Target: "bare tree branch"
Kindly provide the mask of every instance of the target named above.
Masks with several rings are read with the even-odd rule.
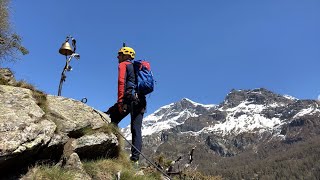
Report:
[[[22,41],[21,37],[15,33],[13,33],[10,27],[9,16],[9,1],[11,0],[0,0],[0,63],[4,61],[15,61],[19,59],[20,52],[23,56],[29,53],[27,49],[21,45],[21,41]]]

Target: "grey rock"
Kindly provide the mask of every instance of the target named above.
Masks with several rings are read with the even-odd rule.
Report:
[[[258,88],[260,89],[246,90],[237,90],[233,89],[226,97],[224,101],[221,105],[224,108],[230,108],[238,106],[241,103],[245,101],[250,102],[256,104],[268,105],[277,102],[281,102],[285,104],[293,103],[296,100],[289,99],[281,95],[272,92],[268,90],[263,88]]]
[[[12,85],[16,83],[16,81],[13,74],[11,70],[7,68],[0,68],[0,79],[2,79],[6,81],[8,85]]]
[[[90,180],[92,179],[86,172],[83,167],[83,165],[77,153],[72,153],[68,158],[67,156],[66,162],[64,166],[65,169],[72,170],[74,173],[75,171],[75,179],[80,180]]]
[[[44,112],[36,103],[34,99],[30,90],[21,88],[0,85],[0,110],[2,113],[0,116],[0,165],[6,155],[10,155],[20,153],[26,150],[28,150],[40,145],[44,145],[48,143],[53,135],[56,128],[55,123],[44,118]]]
[[[86,127],[90,127],[93,129],[97,129],[103,126],[106,122],[103,121],[100,114],[105,118],[107,122],[110,122],[110,118],[102,112],[99,114],[92,108],[85,104],[79,101],[59,96],[47,95],[47,99],[49,106],[49,119],[55,122],[59,125],[58,127],[60,132],[67,133]]]
[[[75,152],[79,155],[81,159],[96,159],[102,157],[116,157],[118,154],[118,149],[119,143],[116,136],[113,134],[107,135],[109,134],[101,133],[97,133],[90,135],[86,135],[73,141],[72,145],[74,149]]]
[[[47,102],[48,108],[44,109],[38,106],[37,101],[33,96],[33,92],[28,89],[0,84],[0,172],[18,172],[21,168],[25,168],[40,160],[42,161],[55,161],[61,158],[63,154],[63,147],[70,138],[76,138],[72,141],[75,145],[74,151],[78,153],[81,158],[89,158],[94,159],[100,157],[115,157],[118,153],[118,142],[117,137],[113,134],[106,134],[102,132],[89,135],[82,133],[78,133],[90,128],[92,133],[110,122],[110,118],[100,111],[96,110],[82,102],[67,98],[49,95],[47,97]],[[70,162],[77,162],[75,159],[71,158]]]

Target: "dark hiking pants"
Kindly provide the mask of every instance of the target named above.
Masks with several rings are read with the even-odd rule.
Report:
[[[131,114],[131,127],[132,139],[132,143],[137,149],[133,147],[131,147],[131,155],[130,159],[134,161],[135,161],[139,160],[139,156],[142,148],[142,134],[141,130],[142,126],[142,121],[144,113],[146,106],[146,101],[144,96],[139,96],[139,100],[129,101],[125,101],[124,104],[126,104],[127,108],[126,112],[120,113],[119,110],[118,105],[117,103],[108,109],[107,113],[110,114],[111,122],[117,125],[124,118],[129,114]]]

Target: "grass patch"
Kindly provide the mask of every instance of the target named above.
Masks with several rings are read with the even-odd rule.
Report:
[[[118,135],[119,131],[117,127],[111,123],[107,124],[105,124],[101,127],[93,130],[91,126],[87,126],[70,133],[69,136],[72,137],[77,138],[81,137],[85,135],[90,135],[101,132],[107,134],[113,134]],[[120,137],[117,136],[118,140]]]
[[[118,135],[118,134],[120,131],[117,126],[116,126],[112,123],[108,123],[110,124],[106,124],[97,130],[100,132],[103,132],[107,134],[111,134],[112,133]]]
[[[65,169],[58,167],[54,166],[43,165],[34,167],[31,170],[30,169],[27,175],[26,174],[27,178],[28,179],[36,180],[41,179],[60,180],[72,179],[76,178],[73,172],[65,170]]]
[[[86,171],[93,179],[115,179],[116,174],[120,171],[120,179],[123,180],[160,180],[161,178],[160,174],[157,172],[147,172],[149,173],[144,172],[144,175],[136,175],[137,170],[134,169],[131,164],[128,157],[124,158],[120,157],[119,158],[113,159],[108,159],[93,161],[84,162],[83,164]]]
[[[191,170],[184,172],[184,173],[182,177],[186,179],[190,179],[205,180],[220,180],[224,179],[220,176],[210,176],[204,175],[200,172],[198,171]]]
[[[86,173],[93,179],[106,180],[115,179],[117,173],[120,172],[120,180],[161,180],[162,178],[160,173],[154,168],[150,167],[143,169],[143,175],[137,175],[137,170],[133,168],[128,156],[123,157],[119,156],[118,158],[112,159],[103,159],[91,161],[87,161],[83,162],[83,166]],[[42,166],[37,166],[29,170],[29,172],[21,178],[38,180],[39,179],[61,180],[70,179],[75,179],[75,172],[68,170],[56,166],[40,165]],[[206,176],[196,171],[189,171],[182,174],[181,178],[186,180],[190,179],[205,180],[219,180],[223,179],[219,176]],[[180,180],[179,176],[176,176],[171,179]]]
[[[121,133],[119,129],[115,124],[111,123],[107,124],[104,125],[104,126],[100,128],[100,130],[106,133],[112,133],[116,135],[119,145],[118,146],[118,159],[124,159],[122,160],[126,159],[130,159],[127,156],[127,155],[123,149],[125,146],[124,140],[122,136],[119,134]],[[125,162],[124,160],[123,162]]]
[[[37,105],[45,112],[46,115],[48,113],[48,109],[47,96],[44,92],[38,90],[34,90],[33,92],[32,90],[32,95],[36,100]]]
[[[12,86],[19,87],[31,90],[31,91],[35,91],[36,89],[32,84],[25,82],[27,81],[22,80],[17,82]]]

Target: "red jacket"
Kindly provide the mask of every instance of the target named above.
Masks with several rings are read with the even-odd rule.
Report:
[[[128,95],[132,95],[135,88],[135,76],[133,64],[128,60],[129,61],[126,61],[119,63],[118,70],[118,98],[117,102],[119,103],[123,103],[123,102]]]

